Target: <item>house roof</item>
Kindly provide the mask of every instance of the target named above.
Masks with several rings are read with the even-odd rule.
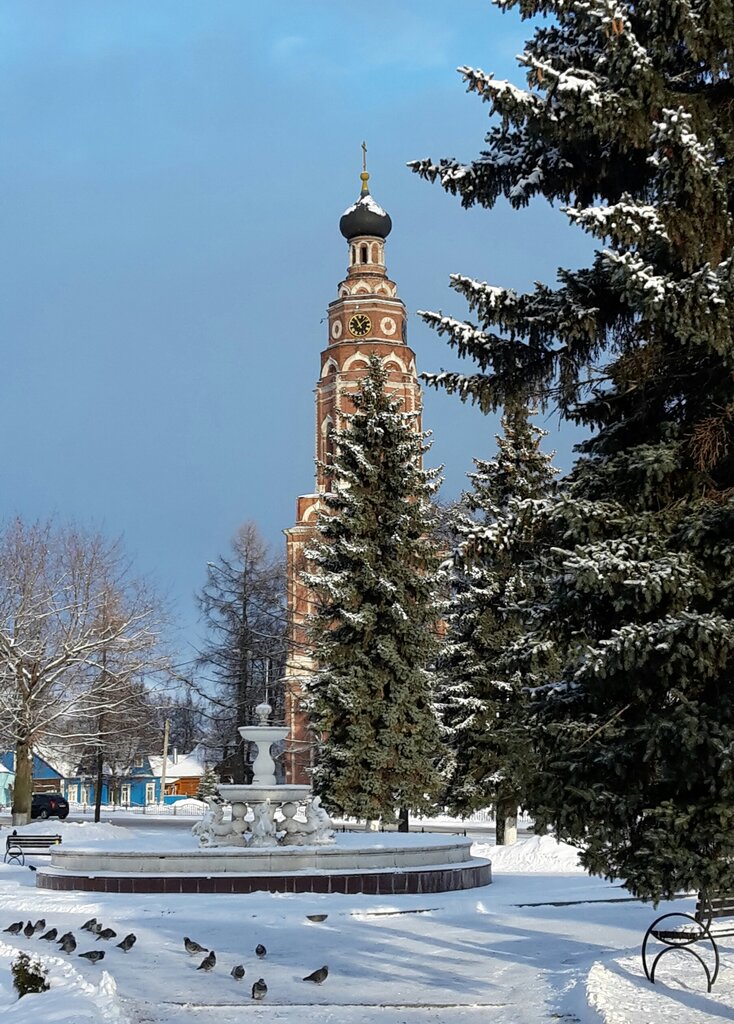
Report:
[[[39,743],[34,743],[33,752],[51,768],[65,778],[74,775],[78,763],[79,753],[62,742],[46,739]]]
[[[191,777],[201,777],[205,770],[204,751],[198,746],[187,755],[179,755],[174,763],[170,755],[166,762],[166,782],[172,782],[180,778]],[[148,759],[152,773],[155,777],[160,778],[162,773],[163,760],[162,756],[149,755]]]

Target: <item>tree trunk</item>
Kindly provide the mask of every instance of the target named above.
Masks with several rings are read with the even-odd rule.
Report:
[[[409,807],[401,806],[399,810],[398,821],[398,832],[406,833],[409,832]]]
[[[99,823],[101,816],[102,791],[103,781],[103,752],[101,746],[99,746],[96,753],[96,766],[95,789],[95,799],[94,822]]]
[[[16,744],[15,769],[15,779],[13,792],[12,825],[25,825],[30,821],[32,793],[32,750],[30,744],[27,740],[18,740]]]
[[[517,804],[512,798],[499,798],[496,804],[496,845],[513,845],[517,839]]]

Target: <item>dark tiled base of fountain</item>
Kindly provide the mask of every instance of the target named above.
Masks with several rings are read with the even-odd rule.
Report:
[[[161,875],[89,875],[38,871],[36,878],[37,887],[59,891],[75,890],[114,893],[217,893],[240,894],[262,891],[292,893],[325,893],[391,895],[447,892],[483,886],[491,882],[491,866],[488,861],[426,870],[392,871],[348,874],[234,875],[189,875],[183,876]]]

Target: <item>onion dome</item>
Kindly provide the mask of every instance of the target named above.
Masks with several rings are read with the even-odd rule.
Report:
[[[340,220],[339,226],[342,234],[348,241],[358,236],[372,236],[385,239],[391,231],[392,225],[390,216],[375,201],[370,194],[367,183],[370,175],[365,171],[361,172],[362,187],[360,196],[356,202],[345,211]]]

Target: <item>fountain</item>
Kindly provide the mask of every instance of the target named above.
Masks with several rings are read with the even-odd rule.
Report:
[[[93,843],[78,849],[61,844],[51,848],[51,865],[36,871],[36,886],[52,890],[80,890],[111,893],[248,893],[256,891],[299,893],[362,893],[380,895],[443,892],[486,885],[491,881],[491,863],[471,856],[471,840],[451,835],[356,832],[334,836],[333,826],[318,796],[313,796],[309,785],[278,784],[270,746],[288,736],[289,729],[269,724],[271,708],[264,703],[257,708],[258,724],[239,729],[243,738],[258,745],[252,784],[219,784],[217,795],[209,799],[207,812],[178,847],[162,849],[136,837],[136,847],[131,849],[129,841],[102,850]],[[225,803],[231,804],[231,820],[224,821]]]
[[[328,815],[308,785],[278,784],[270,747],[288,736],[289,728],[269,724],[272,708],[266,702],[255,708],[259,724],[240,727],[238,731],[244,740],[255,743],[258,752],[253,765],[253,778],[250,784],[218,784],[218,796],[207,800],[209,809],[202,820],[192,830],[203,847],[235,847],[260,848],[333,843],[333,827]],[[222,800],[231,804],[232,822],[224,823]]]

